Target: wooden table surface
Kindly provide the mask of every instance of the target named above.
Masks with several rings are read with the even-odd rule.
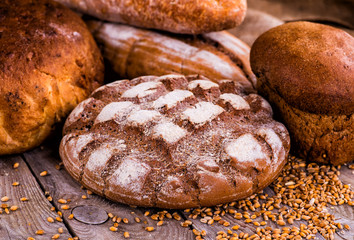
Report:
[[[81,239],[124,239],[123,232],[129,232],[131,239],[196,239],[192,229],[205,230],[207,234],[203,239],[215,239],[219,231],[226,231],[235,225],[239,225],[240,229],[232,232],[238,233],[243,232],[251,235],[255,233],[256,227],[252,224],[248,224],[241,220],[234,219],[229,213],[221,218],[231,222],[230,226],[226,227],[216,222],[211,226],[200,221],[200,217],[191,220],[193,224],[188,227],[182,227],[181,223],[187,219],[190,214],[183,211],[168,210],[172,215],[175,211],[182,217],[180,221],[165,218],[162,226],[157,225],[158,221],[152,220],[151,215],[163,210],[157,209],[136,208],[112,202],[96,195],[90,195],[76,182],[70,176],[63,167],[59,168],[61,161],[58,154],[59,140],[48,140],[46,144],[24,154],[0,157],[0,197],[8,196],[10,200],[1,204],[15,205],[20,208],[15,211],[9,211],[9,215],[3,211],[0,215],[0,239],[26,239],[30,237],[37,239],[49,239],[58,232],[58,228],[63,228],[63,232],[58,239],[66,239],[77,236]],[[354,239],[354,208],[346,205],[331,207],[331,211],[339,222],[346,223],[352,228],[348,231],[342,231],[335,235],[335,239]],[[347,184],[354,184],[354,172],[345,165],[341,169],[340,179]],[[128,223],[120,223],[116,232],[110,231],[113,222],[107,216],[109,212],[115,216],[128,219]],[[74,211],[78,210],[83,206],[86,213],[93,215],[92,219],[88,215],[82,219],[68,219],[69,215]],[[62,210],[61,206],[66,205],[58,203],[59,199],[70,199],[68,210]],[[62,221],[48,222],[47,217],[58,218],[58,210],[63,213]],[[84,223],[93,220],[91,219],[105,221],[99,224],[92,224]],[[40,229],[44,230],[45,235],[36,235],[35,232]],[[156,229],[151,232],[144,230],[149,225]],[[273,194],[273,190],[269,187],[264,190],[268,194]],[[44,171],[49,173],[45,176],[39,176]],[[28,198],[28,202],[19,200],[24,197]],[[268,226],[276,226],[273,222],[269,221]],[[150,216],[143,216],[146,211],[150,212]],[[321,235],[317,234],[315,238],[324,239]],[[134,220],[137,216],[141,220],[139,223]],[[15,163],[20,163],[18,168],[13,167]],[[301,221],[297,221],[294,225],[298,227]],[[13,182],[18,182],[19,186],[13,186]],[[52,197],[52,201],[48,201],[48,196]],[[88,196],[83,200],[82,195]]]

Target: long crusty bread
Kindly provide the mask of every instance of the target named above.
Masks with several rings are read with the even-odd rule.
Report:
[[[195,34],[207,32],[218,31],[235,27],[241,23],[245,17],[247,5],[246,0],[225,0],[221,1],[215,0],[176,0],[172,1],[164,0],[132,0],[80,0],[57,0],[57,1],[86,14],[94,16],[100,19],[127,24],[140,27],[158,29],[178,33],[182,33]]]
[[[146,75],[162,75],[171,73],[192,74],[201,74],[216,82],[225,79],[230,79],[243,85],[247,90],[251,91],[256,82],[255,77],[251,70],[249,62],[249,46],[225,31],[208,33],[193,37],[162,33],[142,29],[120,24],[106,23],[95,21],[88,21],[88,25],[98,43],[102,45],[104,57],[110,61],[115,71],[123,78],[133,78]]]

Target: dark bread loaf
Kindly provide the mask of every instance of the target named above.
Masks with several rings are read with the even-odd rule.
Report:
[[[270,30],[259,37],[251,48],[251,66],[258,79],[257,88],[260,94],[266,97],[275,108],[286,125],[290,132],[294,149],[299,155],[313,161],[324,163],[341,164],[354,160],[354,38],[345,32],[329,26],[307,22],[296,22],[285,24]]]
[[[146,28],[158,29],[176,33],[196,34],[222,30],[232,28],[238,26],[243,20],[246,14],[247,4],[246,0],[225,0],[221,1],[213,0],[205,0],[201,1],[193,0],[176,0],[172,1],[164,0],[152,0],[148,1],[142,0],[117,0],[113,1],[103,0],[57,0],[57,1],[86,14],[92,15],[100,19]]]
[[[28,0],[2,0],[0,4],[0,100],[0,154],[9,154],[22,152],[39,145],[51,132],[54,124],[64,118],[77,104],[88,96],[92,91],[103,83],[103,64],[100,52],[85,24],[74,12],[58,3],[47,0],[32,1]]]
[[[285,127],[272,119],[272,110],[267,102],[261,97],[255,94],[246,95],[241,85],[229,80],[222,81],[218,84],[199,76],[168,75],[160,77],[147,76],[134,79],[118,81],[99,88],[86,100],[79,104],[68,117],[63,130],[64,135],[60,148],[60,155],[67,170],[79,182],[96,193],[116,201],[132,205],[167,208],[185,208],[215,205],[247,197],[270,184],[280,172],[286,161],[289,149],[289,136]]]
[[[121,77],[130,79],[141,76],[150,75],[155,75],[159,76],[164,74],[177,73],[185,75],[194,74],[200,74],[214,81],[226,79],[230,79],[240,83],[249,91],[254,90],[256,83],[256,79],[251,69],[249,61],[249,55],[250,49],[248,45],[226,31],[208,33],[195,36],[191,36],[161,33],[120,24],[97,22],[99,21],[87,21],[88,25],[96,40],[102,47],[104,57],[109,60],[114,69]]]

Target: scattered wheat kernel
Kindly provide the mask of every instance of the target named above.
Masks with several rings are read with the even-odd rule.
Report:
[[[144,213],[144,216],[148,216],[150,213],[151,212],[147,211]]]
[[[110,229],[110,231],[114,232],[118,231],[118,228],[113,226],[112,226],[108,229]]]
[[[53,201],[53,198],[50,196],[48,196],[47,199],[49,201]]]
[[[162,220],[158,222],[157,225],[158,226],[162,226],[164,222]]]
[[[175,220],[180,221],[181,219],[180,215],[177,213],[175,212],[171,215],[173,216]]]
[[[45,176],[49,173],[46,171],[42,171],[40,174],[40,176]]]
[[[113,226],[117,228],[119,225],[116,221],[113,225]]]
[[[194,229],[192,230],[195,236],[200,236],[201,234],[198,230]]]
[[[230,226],[230,223],[226,221],[226,222],[223,223],[223,226],[227,227]]]
[[[123,223],[127,224],[129,221],[127,218],[124,218],[122,219]]]
[[[59,222],[62,222],[63,221],[61,217],[57,216],[55,219]]]
[[[114,216],[112,213],[108,213],[108,217],[111,218],[115,217]]]
[[[140,218],[136,217],[135,216],[135,220],[138,224],[139,223],[141,222]]]
[[[44,230],[40,230],[42,229],[38,230],[34,233],[37,235],[43,235],[45,233]]]
[[[87,199],[87,196],[86,195],[82,195],[82,199]]]
[[[87,189],[87,194],[90,195],[94,194],[93,193],[92,191],[88,190]]]
[[[15,169],[19,167],[19,163],[17,161],[13,166],[14,170]]]
[[[345,229],[350,230],[350,226],[346,224],[344,226]]]
[[[10,214],[10,212],[8,208],[5,208],[4,210],[6,214]]]
[[[239,225],[235,225],[231,228],[234,230],[237,230],[241,227]]]
[[[20,197],[20,201],[25,202],[23,201],[28,201],[29,199],[25,197],[22,197],[21,199]]]
[[[50,211],[51,209],[51,211],[55,211],[55,207],[53,207],[55,206],[51,207]]]
[[[14,205],[10,207],[11,212],[12,211],[14,211],[18,210],[18,206]]]
[[[70,206],[68,205],[63,205],[62,204],[61,209],[66,210],[70,209]]]
[[[130,237],[129,232],[124,232],[124,235],[123,233],[124,238],[129,238]]]
[[[7,204],[1,204],[1,208],[6,209],[4,208],[8,208],[9,205]]]
[[[58,203],[62,204],[66,204],[67,202],[68,201],[64,199],[60,199],[59,198]]]
[[[146,227],[145,230],[149,232],[154,231],[154,227]]]
[[[60,234],[56,234],[52,236],[52,239],[58,239],[60,236]]]
[[[74,217],[73,213],[72,215],[71,213],[68,217],[69,220],[73,219]]]
[[[13,181],[12,186],[19,186],[21,184],[18,182],[14,182]]]
[[[5,196],[1,198],[2,203],[3,202],[5,202],[9,201],[9,197],[7,196]]]
[[[64,231],[62,227],[59,227],[58,229],[58,233],[62,234]]]
[[[28,237],[27,240],[34,240],[36,239],[32,237]]]
[[[53,223],[54,221],[55,220],[51,217],[48,217],[47,220],[48,222]]]

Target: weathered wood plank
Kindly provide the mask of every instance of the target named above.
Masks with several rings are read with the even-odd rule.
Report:
[[[193,227],[194,227],[199,231],[205,230],[207,233],[207,239],[215,239],[219,231],[227,232],[229,230],[240,235],[241,232],[249,234],[251,236],[256,233],[257,226],[252,223],[246,223],[244,218],[240,219],[236,219],[230,214],[226,213],[226,214],[220,218],[230,223],[230,226],[224,226],[216,221],[211,225],[200,222],[200,218],[195,220],[191,219],[193,223]],[[273,229],[285,227],[291,227],[295,226],[299,228],[301,223],[306,224],[306,221],[295,221],[293,225],[287,224],[284,226],[280,226],[270,220],[265,221],[267,224],[263,226],[260,226],[261,228],[270,227]],[[275,196],[273,191],[269,186],[262,191],[270,196]],[[265,220],[261,217],[256,217],[258,218],[253,219],[252,218],[253,222],[261,222]],[[316,234],[316,238],[320,240],[325,240],[320,234]],[[232,230],[232,227],[236,225],[240,226],[238,230]],[[236,212],[241,213],[245,212],[241,209],[235,208]],[[251,217],[255,212],[248,210]],[[184,213],[185,217],[188,218],[188,214]],[[259,203],[263,203],[262,199]],[[284,206],[282,203],[280,207]]]
[[[287,21],[303,20],[322,21],[327,21],[337,23],[352,29],[354,29],[353,11],[354,5],[354,1],[348,0],[314,0],[310,1],[306,0],[299,0],[295,1],[291,0],[248,0],[248,7],[251,8],[266,12],[282,20]]]
[[[211,225],[204,223],[200,222],[200,217],[194,220],[190,219],[193,223],[193,227],[200,231],[205,230],[208,236],[204,239],[213,239],[217,236],[217,232],[222,231],[227,232],[227,230],[231,230],[235,233],[240,234],[241,232],[248,233],[250,237],[251,235],[256,233],[256,226],[251,223],[245,223],[245,217],[239,220],[235,219],[230,214],[226,214],[220,218],[230,223],[230,226],[224,226],[216,222]],[[346,230],[338,231],[335,235],[335,239],[340,239],[353,240],[354,234],[354,208],[346,204],[338,206],[329,205],[327,208],[328,212],[334,215],[337,222],[341,223],[344,227],[344,224],[349,224],[350,230]],[[346,166],[342,166],[341,171],[340,178],[343,184],[349,184],[354,185],[354,175],[353,171]],[[302,220],[300,221],[296,221],[291,225],[287,224],[284,226],[280,226],[273,222],[268,220],[266,225],[261,228],[271,227],[272,229],[286,227],[291,227],[295,226],[299,228],[301,223],[307,225],[307,222]],[[274,194],[273,190],[269,187],[264,189],[264,193],[268,194],[269,196],[273,196]],[[264,219],[261,217],[256,217],[253,221],[261,222]],[[238,225],[241,227],[236,231],[232,230],[233,225]],[[326,239],[318,233],[316,235],[316,239]],[[236,208],[235,211],[242,213],[245,211]],[[190,213],[184,213],[184,214],[187,219]],[[248,209],[249,214],[251,215],[254,213]],[[282,204],[281,203],[281,207],[286,205]],[[265,202],[261,200],[260,203]],[[286,207],[290,208],[289,206]]]
[[[329,213],[333,214],[335,217],[337,222],[339,222],[343,225],[346,224],[350,227],[351,231],[343,230],[338,232],[338,235],[343,239],[350,240],[354,240],[354,207],[347,205],[342,205],[338,206],[334,206],[329,208]],[[350,169],[349,169],[348,165],[343,165],[340,171],[339,179],[345,184],[351,185],[352,189],[354,186],[354,170]]]
[[[194,236],[190,228],[182,228],[179,222],[173,219],[164,219],[164,224],[161,226],[157,226],[157,221],[153,221],[149,216],[147,217],[143,215],[147,209],[141,208],[133,208],[125,205],[114,203],[99,196],[95,195],[87,195],[78,183],[72,179],[65,169],[58,170],[54,167],[61,162],[58,153],[58,146],[54,144],[51,148],[45,147],[39,148],[25,154],[25,158],[35,175],[39,176],[40,172],[44,171],[48,171],[48,176],[39,178],[44,189],[49,192],[53,199],[53,203],[59,210],[62,205],[58,203],[58,199],[71,199],[69,210],[62,210],[66,222],[72,230],[81,240],[88,239],[124,239],[123,232],[129,232],[131,239],[194,239]],[[80,222],[74,219],[70,220],[67,219],[74,207],[85,205],[95,206],[107,212],[119,217],[128,219],[128,224],[123,223],[119,223],[118,232],[113,232],[108,229],[114,224],[111,220],[99,225],[91,225]],[[153,226],[156,231],[148,232],[144,229],[148,226]],[[149,209],[150,215],[160,210],[157,209]],[[135,216],[142,220],[140,223],[135,222]],[[88,196],[88,199],[82,199],[82,195]]]
[[[19,209],[15,211],[11,211],[7,215],[4,211],[0,216],[0,233],[1,239],[27,239],[27,237],[36,237],[35,232],[40,229],[46,231],[42,238],[50,239],[53,235],[58,233],[58,228],[62,227],[65,233],[61,234],[62,239],[71,237],[67,229],[62,222],[55,221],[54,223],[49,223],[47,220],[48,217],[56,218],[58,215],[50,210],[52,206],[45,197],[39,185],[27,166],[20,156],[5,156],[0,158],[0,197],[7,196],[11,199],[5,203],[0,201],[3,205],[8,203],[9,207],[15,205],[19,207]],[[12,169],[15,162],[19,163],[19,167],[16,169]],[[17,186],[12,186],[12,182],[18,182],[21,184]],[[27,201],[19,201],[23,197],[30,199]]]
[[[37,177],[44,170],[49,172],[48,176],[38,178],[46,191],[49,191],[54,200],[53,203],[59,209],[62,204],[57,203],[58,199],[71,199],[70,206],[71,210],[63,210],[64,217],[68,225],[76,235],[83,239],[109,239],[113,238],[118,239],[124,239],[123,234],[125,231],[129,232],[132,239],[195,239],[191,229],[196,228],[198,231],[205,230],[207,234],[204,239],[215,239],[218,231],[226,231],[235,225],[240,225],[239,231],[232,231],[236,233],[245,232],[252,236],[256,231],[256,226],[244,222],[244,218],[240,220],[234,219],[232,215],[227,214],[221,218],[231,223],[226,227],[216,222],[211,227],[207,224],[200,222],[200,216],[196,219],[190,219],[193,223],[191,228],[183,228],[177,220],[164,220],[164,226],[157,227],[157,221],[153,221],[150,217],[143,216],[145,211],[150,211],[152,215],[160,210],[156,209],[133,208],[128,206],[115,203],[95,195],[87,195],[85,191],[81,189],[79,184],[72,179],[65,169],[58,170],[54,167],[60,163],[60,159],[57,153],[57,146],[52,148],[44,147],[25,154],[26,160]],[[110,221],[100,225],[90,225],[82,223],[76,220],[66,220],[73,207],[83,205],[91,205],[96,206],[119,217],[128,219],[129,224],[120,223],[117,232],[111,232],[108,228],[114,224]],[[352,225],[353,221],[352,216],[353,208],[346,205],[332,207],[329,210],[344,224],[348,224],[353,229]],[[343,166],[341,178],[344,183],[353,182],[352,171]],[[349,237],[354,235],[354,230],[340,232],[335,239],[353,239]],[[271,221],[267,221],[267,225],[262,227],[282,228]],[[146,226],[154,226],[156,231],[148,232],[144,230]],[[270,195],[274,194],[270,187],[263,190]],[[292,226],[299,227],[300,223],[305,223],[305,221],[296,221]],[[189,213],[178,212],[188,220]],[[140,218],[142,223],[136,223],[134,220],[135,216]],[[253,220],[260,222],[264,220],[260,217]],[[316,234],[317,239],[324,239],[320,234]],[[81,198],[82,194],[89,197],[85,200]],[[237,209],[238,213],[244,211]]]
[[[241,25],[235,28],[227,30],[246,43],[250,46],[252,46],[255,40],[263,33],[274,27],[275,27],[284,23],[283,21],[279,19],[264,12],[253,9],[248,9],[247,14],[244,20]]]

